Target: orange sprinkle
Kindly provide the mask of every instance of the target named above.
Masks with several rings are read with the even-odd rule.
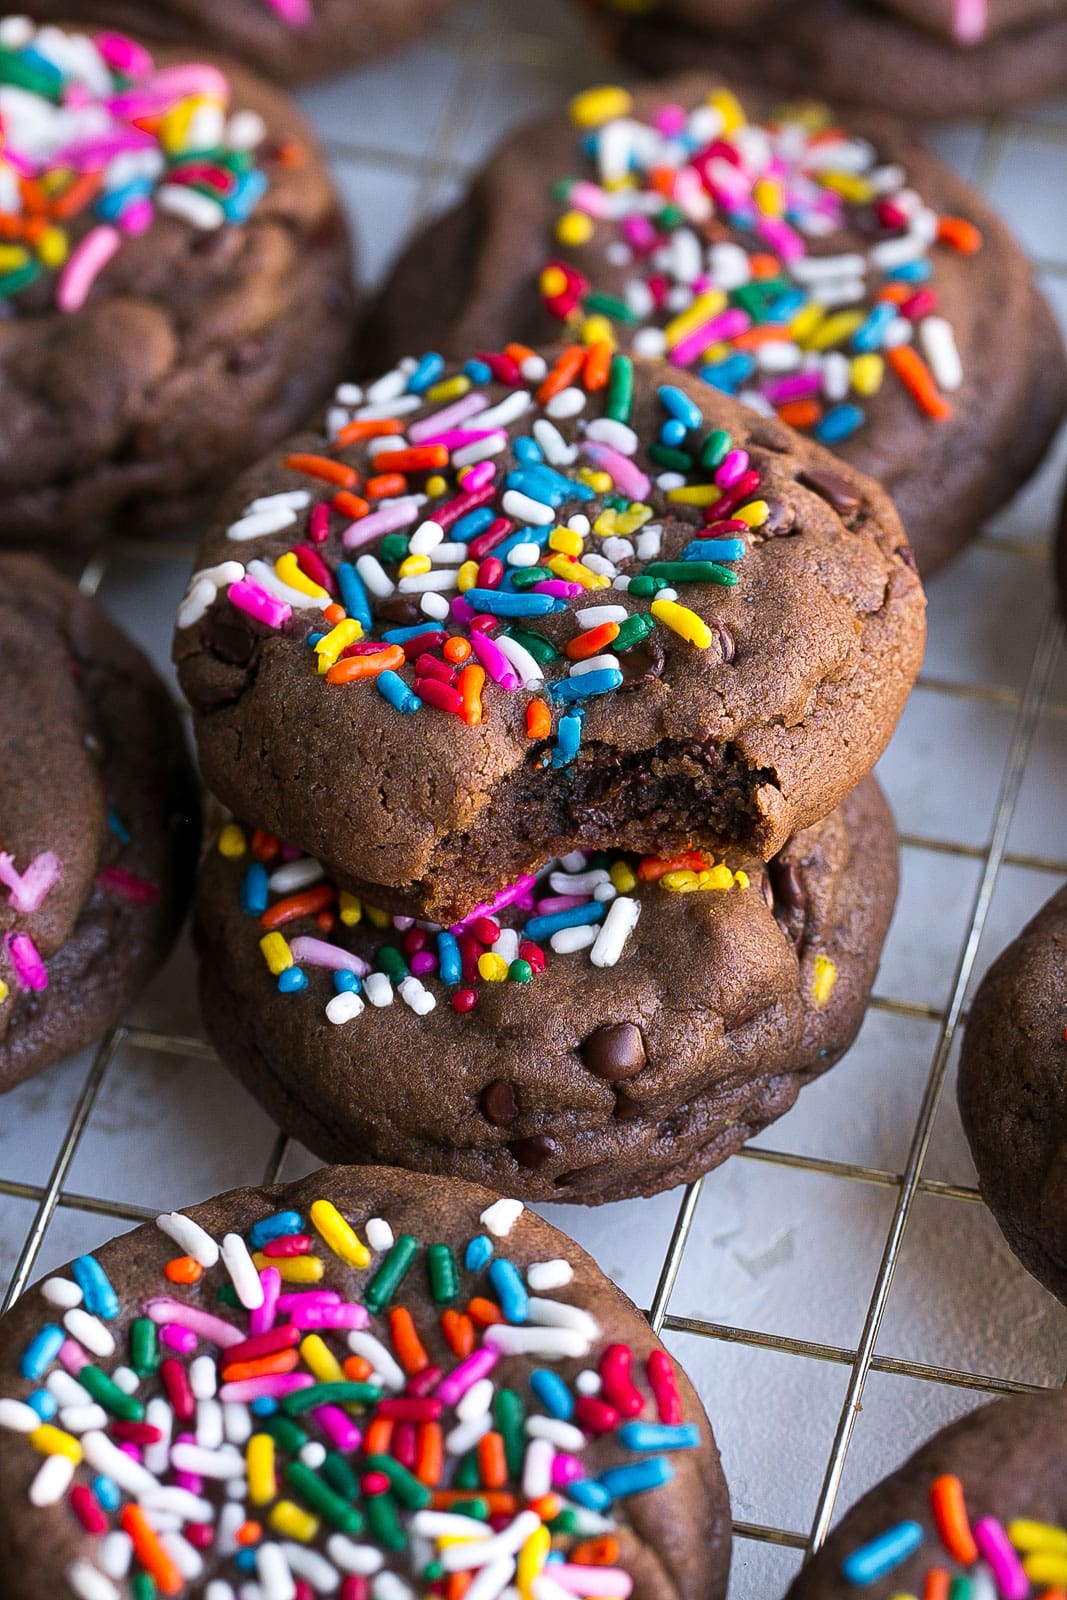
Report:
[[[251,845],[251,851],[256,860],[264,863],[272,861],[278,856],[281,848],[281,842],[276,836],[272,835],[261,829],[255,829],[252,836]]]
[[[278,901],[261,915],[260,924],[268,932],[304,916],[312,916],[332,904],[335,896],[335,889],[328,884],[319,884]]]
[[[189,1285],[197,1283],[203,1275],[203,1269],[193,1257],[183,1256],[167,1262],[164,1268],[164,1273],[168,1280],[177,1284]]]
[[[386,1417],[374,1417],[369,1423],[365,1432],[363,1449],[367,1456],[390,1453],[394,1424],[393,1419]]]
[[[343,684],[377,675],[386,670],[394,670],[403,664],[405,658],[403,648],[399,645],[391,645],[373,653],[342,658],[327,670],[326,678],[329,683]]]
[[[472,662],[463,667],[459,675],[458,689],[463,701],[464,709],[462,714],[464,722],[469,726],[477,726],[483,721],[483,708],[481,696],[485,681],[485,670],[480,664]]]
[[[343,488],[353,488],[358,481],[358,477],[354,469],[341,462],[320,455],[296,453],[287,456],[284,463],[287,468],[326,482],[333,483]]]
[[[585,389],[590,393],[597,392],[606,386],[609,378],[612,353],[611,345],[604,339],[589,344],[584,366],[583,381]]]
[[[939,219],[937,237],[962,254],[974,254],[980,249],[982,242],[982,233],[975,225],[960,217],[947,216]]]
[[[514,1515],[518,1508],[516,1496],[506,1492],[475,1489],[470,1491],[462,1490],[435,1490],[431,1503],[433,1509],[446,1510],[457,1504],[476,1499],[485,1501],[491,1517]]]
[[[340,491],[333,498],[331,503],[334,509],[340,513],[348,516],[354,520],[358,520],[367,515],[370,509],[369,501],[358,495],[347,491]]]
[[[324,608],[323,614],[324,620],[332,624],[335,624],[345,619],[347,614],[343,606],[335,602]]]
[[[473,1572],[455,1572],[448,1575],[445,1584],[445,1600],[463,1600],[473,1580]]]
[[[919,354],[911,346],[903,345],[887,351],[887,359],[891,368],[910,393],[922,411],[936,420],[948,420],[952,414],[952,408],[938,390],[928,367]]]
[[[564,348],[538,390],[537,397],[539,403],[543,405],[572,384],[582,368],[586,357],[586,348],[582,345],[572,345]]]
[[[399,419],[382,419],[353,421],[344,425],[337,433],[335,443],[342,447],[369,438],[401,435],[404,427]]]
[[[877,299],[900,306],[916,292],[913,284],[891,282],[884,285],[879,289]]]
[[[425,1370],[429,1363],[429,1359],[419,1336],[410,1312],[405,1306],[389,1310],[388,1319],[391,1339],[399,1364],[409,1377]]]
[[[790,337],[788,327],[778,324],[768,323],[755,326],[736,336],[730,342],[732,348],[746,350],[759,349],[764,343],[788,340]]]
[[[290,169],[298,169],[304,165],[306,160],[306,149],[300,141],[286,141],[275,148],[275,160],[278,165]]]
[[[962,1483],[955,1475],[942,1475],[931,1485],[931,1508],[937,1530],[946,1551],[959,1565],[970,1566],[978,1559],[978,1552],[967,1514]]]
[[[1037,1600],[1067,1600],[1067,1589],[1059,1588],[1043,1590]]]
[[[562,1502],[558,1496],[551,1493],[527,1502],[527,1509],[533,1510],[544,1522],[549,1522],[559,1515],[562,1509]]]
[[[615,1566],[619,1558],[619,1540],[613,1535],[603,1535],[584,1542],[575,1547],[570,1558],[575,1563],[586,1565],[596,1565]]]
[[[236,1542],[241,1546],[248,1547],[256,1544],[261,1540],[263,1532],[262,1525],[254,1520],[248,1520],[239,1527],[235,1535]]]
[[[500,1323],[504,1320],[502,1312],[496,1303],[483,1297],[474,1297],[469,1303],[467,1309],[468,1315],[473,1322],[480,1326],[488,1326]]]
[[[352,1355],[345,1359],[342,1365],[345,1377],[348,1381],[357,1382],[365,1382],[369,1380],[374,1369],[369,1361],[363,1357]]]
[[[661,858],[652,856],[644,857],[640,862],[637,869],[637,876],[642,882],[657,882],[670,871],[685,870],[700,871],[706,866],[705,856],[699,851],[691,851],[671,858]]]
[[[453,664],[459,664],[467,660],[471,654],[471,646],[466,638],[456,635],[447,639],[442,647],[442,653],[447,661]]]
[[[30,214],[43,217],[49,212],[49,198],[38,182],[24,177],[19,179],[19,191],[23,210]]]
[[[367,480],[365,487],[367,497],[372,500],[376,499],[393,498],[404,494],[408,487],[407,477],[400,473],[384,473],[372,477]]]
[[[552,722],[550,709],[546,702],[538,698],[534,698],[527,704],[526,715],[527,736],[532,739],[545,739],[550,735]]]
[[[526,361],[537,358],[538,353],[526,345],[515,342],[510,342],[504,348],[503,353],[517,365],[521,366]]]
[[[440,1424],[433,1422],[419,1423],[416,1447],[414,1472],[420,1482],[432,1488],[437,1486],[442,1476],[444,1451],[442,1430]]]
[[[752,277],[756,279],[770,279],[778,277],[781,273],[781,265],[777,257],[768,253],[750,255],[749,262]]]
[[[777,414],[783,422],[792,427],[802,430],[813,428],[823,414],[820,403],[812,399],[801,399],[783,403],[777,410]]]
[[[922,1600],[948,1600],[950,1589],[950,1573],[945,1569],[937,1568],[928,1570],[925,1580],[922,1596]]]
[[[165,1595],[179,1595],[184,1587],[184,1581],[180,1572],[162,1545],[142,1510],[137,1505],[127,1504],[123,1509],[120,1516],[121,1526],[131,1539],[135,1555],[143,1568],[151,1575],[160,1591]]]
[[[440,1324],[443,1335],[453,1353],[462,1359],[471,1354],[474,1348],[475,1340],[474,1326],[470,1318],[451,1308],[441,1313]]]
[[[333,932],[336,925],[336,918],[332,912],[324,911],[315,916],[315,920],[316,926],[325,934],[329,934]]]
[[[503,1437],[498,1431],[491,1430],[478,1441],[477,1456],[482,1485],[490,1489],[503,1489],[508,1481],[508,1469]]]
[[[676,174],[674,169],[660,166],[650,169],[648,176],[649,187],[657,192],[670,196],[674,193]]]
[[[579,634],[567,642],[564,648],[567,656],[573,660],[584,660],[595,656],[608,647],[619,633],[619,625],[614,622],[607,622]]]
[[[445,445],[429,445],[391,451],[382,451],[374,456],[375,464],[382,472],[403,474],[414,471],[428,471],[446,467],[449,462],[449,451]]]
[[[269,1354],[254,1360],[233,1363],[223,1367],[223,1379],[228,1382],[236,1382],[261,1377],[289,1373],[294,1371],[299,1362],[299,1351],[288,1349]]]
[[[51,201],[48,208],[52,217],[58,220],[67,220],[85,209],[101,187],[102,179],[99,173],[88,172],[79,175],[56,197]]]

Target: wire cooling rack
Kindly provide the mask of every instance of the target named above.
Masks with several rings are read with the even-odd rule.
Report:
[[[1067,663],[1053,609],[1046,554],[1065,454],[1061,449],[1035,482],[930,589],[930,645],[924,673],[880,772],[902,828],[903,889],[871,1009],[857,1044],[837,1069],[807,1089],[793,1112],[705,1181],[663,1197],[593,1210],[546,1207],[644,1307],[696,1381],[719,1437],[734,1502],[737,1538],[730,1600],[772,1600],[843,1508],[937,1427],[990,1395],[1060,1386],[1067,1375],[1067,1315],[1015,1264],[978,1197],[952,1094],[956,1050],[970,992],[990,960],[1067,874]],[[237,1184],[295,1176],[317,1163],[278,1131],[218,1065],[199,1029],[189,945],[100,1044],[0,1101],[0,1288],[9,1304],[39,1274],[129,1225]],[[563,0],[483,0],[458,12],[446,31],[389,62],[306,92],[304,102],[321,135],[361,238],[363,278],[374,281],[414,223],[446,204],[507,126],[615,70],[597,57],[577,10]],[[1062,320],[1067,320],[1067,101],[1009,120],[939,129],[936,146],[1002,208],[1029,250]],[[77,574],[167,671],[171,621],[192,560],[192,541],[107,547]]]

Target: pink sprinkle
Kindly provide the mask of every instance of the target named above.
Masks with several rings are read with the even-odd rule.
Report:
[[[260,1270],[260,1280],[263,1287],[264,1295],[262,1306],[249,1312],[249,1335],[256,1336],[270,1331],[275,1327],[277,1308],[280,1293],[281,1277],[279,1270],[274,1267],[267,1267]]]
[[[952,27],[955,38],[963,43],[976,43],[984,37],[988,26],[988,0],[953,0],[953,16]]]
[[[163,68],[157,72],[151,82],[151,87],[157,94],[168,97],[172,100],[180,100],[192,96],[204,96],[220,99],[225,103],[229,101],[230,87],[227,77],[217,68],[207,63],[183,62],[176,65]]]
[[[277,1310],[286,1316],[310,1304],[340,1304],[341,1298],[337,1292],[328,1290],[309,1290],[301,1293],[281,1294],[277,1302]]]
[[[0,881],[9,888],[11,908],[21,914],[30,914],[37,911],[53,886],[58,882],[63,870],[60,858],[54,852],[46,851],[40,853],[31,860],[24,872],[20,875],[16,870],[13,857],[5,852],[0,852]]]
[[[488,397],[472,391],[452,404],[412,424],[407,431],[411,444],[420,444],[444,430],[458,426],[489,407]]]
[[[444,1407],[455,1405],[470,1388],[493,1370],[498,1360],[498,1352],[490,1346],[484,1345],[477,1349],[449,1374],[439,1386],[435,1397]]]
[[[227,593],[230,602],[257,620],[274,629],[281,628],[293,614],[289,604],[270,595],[251,579],[241,579],[229,586]]]
[[[344,531],[343,540],[346,549],[356,549],[372,542],[380,536],[408,526],[420,519],[421,507],[411,498],[398,500],[393,504],[360,519]]]
[[[158,1298],[145,1302],[143,1308],[144,1315],[158,1325],[174,1324],[189,1328],[202,1339],[223,1349],[244,1342],[246,1335],[239,1329],[222,1319],[191,1305],[167,1298]]]
[[[308,26],[313,19],[309,0],[264,0],[265,4],[289,27],[298,28]]]
[[[491,439],[507,439],[506,431],[502,429],[474,430],[466,430],[457,427],[440,431],[420,438],[419,442],[423,447],[443,446],[450,451]]]
[[[494,481],[496,473],[496,468],[490,460],[484,460],[464,470],[462,480],[464,488],[474,492],[478,491]]]
[[[586,905],[590,903],[587,896],[569,895],[559,895],[537,900],[536,909],[540,916],[571,909],[579,905]]]
[[[435,971],[438,965],[437,958],[429,951],[415,953],[409,962],[411,973],[419,978]]]
[[[579,1458],[573,1455],[562,1453],[557,1453],[553,1460],[551,1472],[553,1486],[557,1488],[566,1488],[569,1484],[579,1480],[585,1476],[585,1470]]]
[[[364,1306],[354,1303],[301,1305],[292,1308],[289,1319],[294,1326],[301,1329],[335,1329],[358,1330],[365,1329],[369,1323],[369,1315]]]
[[[715,473],[714,480],[719,487],[726,488],[732,487],[749,468],[749,458],[747,452],[742,449],[734,449],[729,451]]]
[[[294,962],[337,970],[351,971],[361,977],[366,976],[370,970],[368,963],[361,958],[325,941],[309,936],[298,936],[289,942]]]
[[[653,117],[654,126],[667,138],[674,138],[685,130],[687,115],[684,107],[675,103],[669,103],[658,107]]]
[[[991,1569],[1000,1595],[1005,1600],[1026,1600],[1031,1592],[1029,1580],[1002,1524],[992,1516],[976,1520],[973,1529],[975,1543]]]
[[[611,208],[609,197],[603,189],[596,185],[587,181],[580,181],[573,184],[568,195],[568,205],[593,217],[603,218],[608,216]]]
[[[180,1355],[190,1355],[196,1349],[198,1342],[197,1336],[191,1329],[171,1324],[165,1324],[160,1328],[159,1341],[169,1349]]]
[[[592,1600],[628,1600],[633,1588],[633,1577],[627,1572],[618,1568],[581,1564],[559,1563],[551,1567],[552,1580],[568,1593],[591,1597]]]
[[[132,201],[123,211],[119,219],[119,225],[123,232],[132,237],[138,237],[147,232],[154,218],[154,208],[151,201],[146,197],[140,197]]]
[[[67,1371],[76,1376],[90,1361],[88,1354],[77,1342],[68,1338],[59,1349],[58,1358]]]
[[[641,254],[648,254],[657,246],[658,238],[655,228],[647,217],[638,214],[625,218],[622,227],[623,235],[633,250]]]
[[[127,35],[110,30],[94,35],[94,42],[98,51],[108,65],[116,72],[129,78],[140,79],[149,77],[155,68],[153,58],[145,48]]]
[[[311,1387],[314,1381],[310,1374],[292,1373],[265,1376],[222,1384],[217,1397],[223,1402],[247,1403],[262,1398],[281,1398],[288,1394]]]
[[[761,215],[756,222],[756,232],[786,264],[790,263],[806,255],[806,248],[803,240],[789,224],[781,219]]]
[[[357,1451],[362,1443],[362,1434],[343,1410],[331,1404],[327,1404],[315,1408],[311,1413],[317,1423],[337,1450],[346,1453]]]
[[[484,633],[475,631],[470,634],[470,642],[473,653],[484,668],[489,677],[505,690],[517,690],[520,686],[520,680],[511,664],[495,642]]]
[[[477,614],[461,595],[457,595],[450,601],[450,618],[457,625],[461,627],[468,627]]]
[[[49,158],[49,166],[59,165],[68,166],[78,171],[97,170],[105,167],[118,156],[131,151],[144,151],[156,148],[156,142],[152,135],[132,126],[119,129],[100,136],[91,136],[73,141]],[[80,251],[99,231],[110,231],[102,225],[86,236],[79,247]],[[67,263],[68,271],[74,256]]]
[[[121,898],[132,904],[144,905],[158,902],[161,893],[157,886],[117,866],[108,866],[101,869],[97,876],[97,883],[102,887],[115,893]]]
[[[557,578],[549,578],[532,586],[534,592],[549,594],[559,598],[575,598],[584,592],[582,586],[578,583]]]
[[[709,345],[722,341],[729,341],[747,330],[751,325],[751,317],[739,307],[730,307],[707,321],[672,347],[670,353],[672,362],[679,366],[686,366],[697,360]]]
[[[61,311],[70,313],[82,309],[96,279],[118,249],[121,241],[118,230],[107,224],[100,224],[89,232],[75,248],[61,272],[56,288],[56,305]]]
[[[628,458],[606,445],[595,441],[584,440],[581,447],[584,453],[611,476],[617,489],[634,500],[643,501],[648,494],[651,486],[649,478]],[[677,348],[672,354],[672,359],[677,359]]]
[[[821,388],[822,380],[821,372],[814,371],[802,372],[767,381],[761,386],[763,394],[772,405],[777,405],[818,394]]]
[[[12,966],[16,980],[23,989],[38,992],[46,989],[48,983],[47,972],[34,943],[27,933],[7,933],[4,938],[4,949]]]
[[[536,876],[526,873],[510,885],[501,890],[488,902],[476,906],[468,916],[450,927],[449,931],[455,934],[466,931],[474,922],[485,916],[491,917],[499,910],[515,903],[531,891],[536,882]]]
[[[319,502],[312,507],[309,518],[309,534],[314,543],[321,544],[327,539],[329,531],[329,509],[326,502]]]

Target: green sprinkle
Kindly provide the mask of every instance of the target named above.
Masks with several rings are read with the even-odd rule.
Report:
[[[383,537],[378,548],[379,559],[384,563],[394,563],[398,564],[404,560],[409,552],[409,540],[406,535],[399,533],[390,533]]]
[[[387,1305],[409,1269],[418,1249],[417,1241],[410,1234],[402,1234],[397,1238],[377,1271],[364,1291],[364,1302],[368,1310],[376,1314],[381,1312]]]
[[[388,1478],[391,1490],[401,1505],[410,1510],[419,1510],[429,1505],[432,1499],[432,1490],[422,1483],[400,1463],[389,1455],[375,1454],[366,1458],[369,1470],[378,1471]],[[367,1500],[368,1516],[370,1521],[370,1507],[376,1497],[369,1496]]]
[[[37,260],[31,259],[23,265],[15,268],[0,277],[0,297],[10,297],[35,281],[41,274],[43,269]]]
[[[54,102],[61,100],[63,88],[63,75],[58,69],[41,62],[28,61],[21,55],[6,49],[0,49],[0,83],[13,85]]]
[[[634,382],[633,361],[625,355],[617,354],[612,357],[604,413],[609,419],[629,424],[632,409]]]
[[[509,964],[508,976],[511,981],[524,984],[532,981],[533,969],[529,962],[522,958],[517,958]]]
[[[395,1501],[389,1492],[377,1495],[369,1496],[364,1501],[368,1531],[376,1542],[391,1551],[400,1551],[406,1548],[406,1536],[401,1526]]]
[[[522,1476],[526,1445],[525,1432],[525,1406],[519,1394],[514,1390],[502,1388],[497,1390],[493,1398],[492,1409],[497,1428],[502,1437],[509,1472],[514,1479]]]
[[[539,566],[525,568],[513,569],[511,575],[512,583],[514,588],[521,591],[534,587],[538,583],[545,581],[553,576],[549,569]]]
[[[353,1501],[358,1498],[359,1490],[358,1480],[345,1458],[338,1451],[330,1450],[325,1457],[321,1470],[323,1476],[331,1488],[346,1501]]]
[[[537,632],[515,627],[509,627],[504,631],[531,654],[538,663],[543,665],[558,658],[560,653],[547,638]]]
[[[679,450],[654,442],[648,446],[648,455],[656,464],[665,468],[686,473],[691,472],[694,467],[693,458],[686,452]]]
[[[155,1600],[157,1589],[155,1581],[151,1575],[143,1571],[135,1573],[131,1579],[131,1589],[133,1600]]]
[[[148,1318],[138,1318],[131,1325],[129,1338],[130,1348],[130,1365],[138,1376],[143,1378],[153,1375],[158,1369],[160,1360],[157,1330],[155,1324]]]
[[[427,1255],[428,1270],[431,1294],[437,1305],[448,1306],[454,1304],[459,1292],[459,1273],[454,1253],[448,1245],[443,1243],[435,1243],[428,1248]]]
[[[661,577],[671,583],[701,582],[730,586],[736,585],[739,579],[734,572],[714,562],[701,560],[674,562],[667,561],[650,563],[644,570],[644,575]]]
[[[686,219],[680,208],[672,204],[664,206],[658,215],[657,222],[660,228],[666,230],[674,229],[682,225]]]
[[[732,446],[732,437],[726,430],[717,429],[709,432],[705,438],[701,447],[699,462],[702,467],[709,470],[714,470],[722,463]]]
[[[468,1499],[456,1501],[449,1509],[454,1514],[466,1516],[474,1520],[487,1521],[490,1515],[489,1501],[476,1497]]]
[[[631,581],[627,592],[638,597],[652,597],[669,586],[664,579],[643,574],[634,577]]]
[[[435,1583],[445,1576],[443,1567],[438,1561],[434,1561],[424,1568],[421,1575],[423,1580],[427,1585]]]
[[[96,1402],[111,1414],[124,1421],[141,1423],[145,1416],[145,1405],[134,1396],[126,1394],[109,1376],[96,1366],[87,1365],[78,1371],[78,1381],[85,1387]]]
[[[624,300],[600,291],[593,291],[582,298],[582,309],[588,314],[601,314],[612,320],[630,324],[636,323],[638,319],[637,315]]]
[[[476,1451],[470,1451],[460,1462],[454,1477],[454,1487],[461,1490],[477,1489],[481,1487],[481,1477],[478,1459]]]
[[[379,968],[386,974],[395,985],[399,985],[409,974],[409,968],[398,948],[391,945],[384,945],[379,950],[377,959]]]
[[[611,649],[615,652],[624,652],[644,642],[655,629],[655,620],[642,614],[632,614],[620,625],[618,633],[612,642]]]
[[[324,1404],[373,1404],[382,1398],[381,1386],[367,1383],[343,1381],[318,1383],[284,1396],[280,1402],[282,1411],[289,1415],[298,1415]]]
[[[240,1304],[234,1286],[228,1282],[218,1287],[217,1298],[221,1304],[231,1308],[238,1308]]]
[[[949,1600],[971,1600],[972,1588],[970,1579],[962,1575],[954,1577],[949,1593]]]
[[[284,1474],[286,1481],[294,1491],[333,1526],[348,1534],[355,1535],[363,1529],[363,1519],[359,1512],[331,1489],[316,1473],[301,1462],[295,1461],[286,1464]]]
[[[554,1534],[571,1534],[577,1531],[578,1525],[578,1520],[574,1511],[570,1508],[566,1508],[548,1523],[550,1531]]]
[[[269,1416],[256,1419],[257,1431],[270,1435],[284,1452],[296,1455],[309,1441],[309,1434],[295,1422],[278,1413]]]

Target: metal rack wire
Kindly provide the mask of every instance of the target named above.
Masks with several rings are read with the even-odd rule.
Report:
[[[920,680],[926,695],[968,698],[1012,716],[1012,725],[989,835],[985,842],[912,833],[901,836],[904,848],[974,860],[979,873],[958,945],[948,1001],[935,1005],[920,997],[877,993],[872,1009],[936,1026],[936,1036],[905,1159],[897,1171],[762,1145],[747,1147],[736,1160],[820,1175],[846,1185],[875,1186],[892,1195],[892,1208],[858,1339],[849,1347],[672,1312],[672,1298],[694,1228],[703,1185],[699,1182],[682,1191],[648,1315],[655,1329],[832,1365],[844,1370],[846,1382],[810,1525],[800,1528],[741,1521],[734,1525],[739,1538],[805,1551],[819,1547],[831,1524],[868,1377],[876,1372],[988,1395],[1031,1391],[1039,1386],[1008,1376],[884,1354],[877,1344],[908,1225],[920,1195],[957,1208],[982,1204],[975,1189],[926,1174],[930,1143],[981,940],[1001,868],[1067,876],[1067,855],[1009,849],[1012,823],[1039,722],[1067,719],[1067,701],[1056,687],[1062,634],[1048,597],[1023,687],[927,674]],[[465,164],[456,153],[473,94],[490,69],[519,67],[565,83],[590,74],[589,64],[547,32],[528,28],[520,6],[518,27],[507,32],[487,25],[485,8],[477,6],[460,19],[445,42],[460,58],[451,96],[429,154],[411,155],[327,136],[327,150],[338,167],[353,162],[416,179],[412,221],[432,207],[441,185],[464,176]],[[50,1171],[38,1184],[0,1174],[0,1196],[31,1203],[32,1212],[2,1306],[10,1306],[30,1282],[57,1210],[73,1210],[131,1225],[153,1217],[154,1210],[79,1191],[68,1180],[113,1062],[128,1047],[161,1057],[214,1059],[206,1041],[126,1022],[101,1039],[80,1086]],[[116,558],[147,563],[190,561],[192,543],[137,545],[117,542],[92,558],[79,575],[83,592],[96,593]],[[990,192],[1015,124],[999,120],[984,128],[975,177]],[[1046,527],[1033,538],[985,536],[977,546],[1014,562],[1044,562]],[[1025,123],[1026,137],[1067,147],[1067,108],[1062,118]],[[277,1134],[262,1179],[276,1181],[286,1160],[290,1141]],[[1038,262],[1045,277],[1067,281],[1067,239],[1063,259]]]

